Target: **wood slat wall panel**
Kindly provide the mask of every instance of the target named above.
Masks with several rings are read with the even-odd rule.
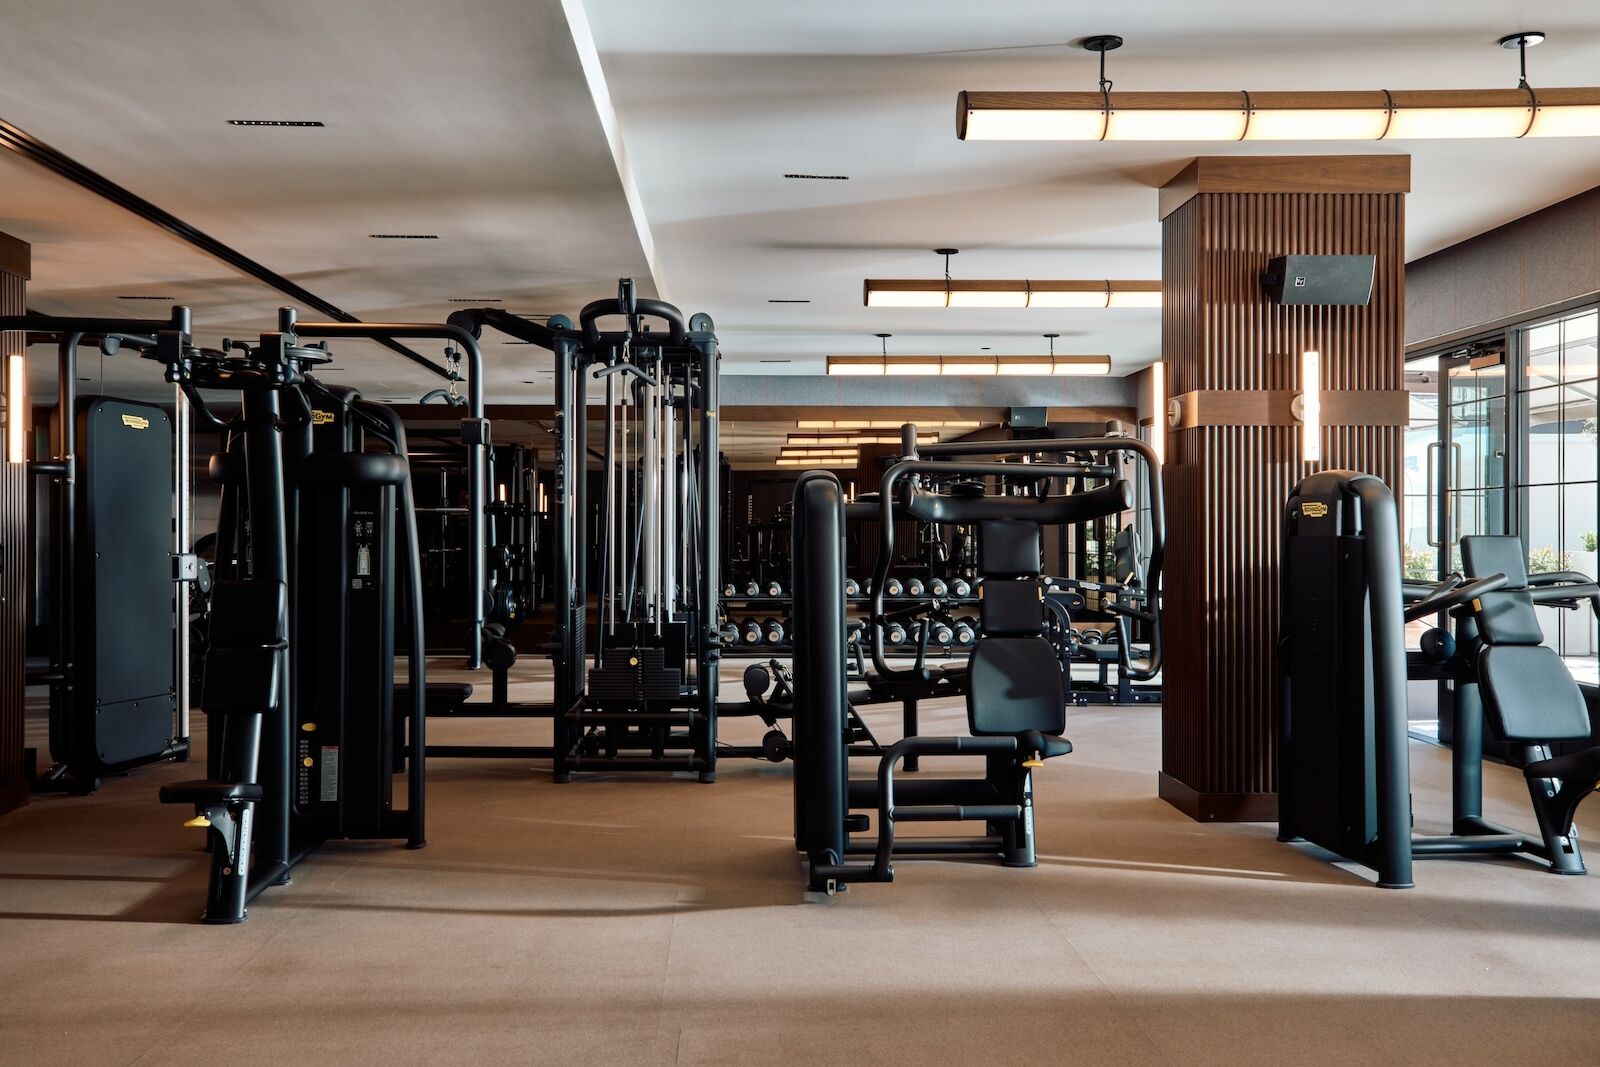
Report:
[[[1209,390],[1298,390],[1300,352],[1314,348],[1322,353],[1323,390],[1394,390],[1403,389],[1403,194],[1391,193],[1199,193],[1166,217],[1163,224],[1163,341],[1172,394]],[[1282,508],[1292,486],[1313,468],[1299,461],[1299,429],[1281,425],[1209,425],[1172,432],[1166,473],[1172,529],[1182,533],[1168,549],[1162,794],[1199,818],[1270,818],[1275,808],[1279,540]],[[1278,254],[1374,253],[1377,263],[1373,302],[1366,307],[1293,307],[1268,302],[1258,280],[1266,262]],[[1402,427],[1353,425],[1324,428],[1322,466],[1365,470],[1395,485],[1402,474]]]
[[[8,463],[0,454],[0,814],[27,803],[28,789],[24,766],[25,637],[29,549],[26,520],[27,469],[24,465]],[[21,275],[0,271],[0,314],[22,314],[25,310],[25,281]],[[0,381],[4,381],[4,358],[25,348],[22,334],[0,332]]]

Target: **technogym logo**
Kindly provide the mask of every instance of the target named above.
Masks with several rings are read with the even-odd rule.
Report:
[[[1309,518],[1321,518],[1326,516],[1329,511],[1328,504],[1320,502],[1307,502],[1302,504],[1301,510],[1303,515]]]
[[[121,415],[121,422],[126,427],[137,430],[145,430],[150,426],[150,422],[148,418],[131,414],[125,413]]]

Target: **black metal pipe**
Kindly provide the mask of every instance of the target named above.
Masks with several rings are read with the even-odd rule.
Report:
[[[417,751],[426,752],[426,643],[421,558],[412,480],[409,471],[400,488],[401,531],[406,550],[409,621],[411,632],[407,657],[407,677],[411,695],[408,724],[410,743]],[[408,766],[408,848],[417,849],[426,845],[425,823],[426,804],[424,759],[413,759]],[[393,408],[357,400],[355,409],[386,426],[395,455],[403,459],[406,455],[406,434],[403,422]]]
[[[1376,770],[1377,865],[1380,886],[1399,889],[1413,885],[1409,761],[1406,687],[1407,683],[1401,567],[1398,558],[1400,538],[1394,498],[1385,485],[1374,477],[1364,475],[1351,478],[1347,488],[1360,501],[1363,534],[1367,543],[1366,560],[1374,710],[1373,724]]]

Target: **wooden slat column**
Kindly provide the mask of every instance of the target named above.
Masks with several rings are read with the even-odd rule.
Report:
[[[1282,509],[1292,485],[1316,468],[1355,468],[1400,484],[1406,405],[1403,382],[1404,195],[1410,186],[1408,156],[1340,156],[1332,157],[1201,157],[1160,190],[1163,227],[1163,349],[1172,406],[1165,467],[1170,537],[1167,556],[1161,796],[1195,819],[1257,821],[1276,818],[1278,564]],[[1259,279],[1271,257],[1292,254],[1373,254],[1376,258],[1375,290],[1368,306],[1283,306],[1268,300]],[[1312,348],[1322,353],[1322,461],[1303,463],[1292,403],[1299,384],[1301,353]]]
[[[23,464],[8,462],[10,456],[0,455],[0,814],[21,806],[27,802],[28,788],[24,766],[25,637],[27,597],[27,564],[30,557],[26,518],[27,467]],[[31,272],[30,245],[0,233],[0,314],[22,314],[25,310],[25,286]],[[0,382],[4,382],[4,369],[12,354],[25,352],[24,334],[14,332],[0,333]],[[26,416],[12,409],[8,396],[7,418]]]

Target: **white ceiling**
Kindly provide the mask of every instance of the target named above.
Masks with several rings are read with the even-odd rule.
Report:
[[[1412,2],[1349,0],[1319,4],[1272,4],[1251,0],[1151,0],[1093,11],[1053,0],[814,0],[792,5],[730,0],[585,0],[634,165],[668,296],[714,309],[731,369],[818,373],[823,355],[876,351],[875,331],[892,331],[891,352],[960,354],[988,345],[998,352],[1041,352],[1046,330],[1064,334],[1057,351],[1112,354],[1119,372],[1145,364],[1160,351],[1158,311],[884,310],[860,306],[864,277],[937,277],[942,263],[927,250],[944,244],[963,248],[951,271],[964,277],[1158,277],[1160,267],[1155,188],[1196,153],[1411,152],[1414,160],[1407,252],[1414,258],[1591,187],[1600,179],[1600,140],[1367,144],[1020,144],[959,142],[954,133],[955,95],[961,89],[1093,89],[1096,59],[1066,43],[1092,33],[1121,33],[1128,44],[1108,58],[1118,88],[1150,90],[1512,87],[1517,58],[1495,46],[1497,36],[1541,28],[1551,39],[1529,53],[1534,85],[1593,85],[1600,73],[1600,5],[1591,0]],[[850,175],[849,182],[787,182],[786,171]],[[769,305],[772,298],[811,299],[810,305]]]
[[[386,0],[263,0],[200,4],[182,0],[53,0],[7,4],[0,21],[0,116],[345,310],[370,320],[440,321],[455,308],[450,297],[497,297],[514,312],[570,312],[632,275],[653,293],[649,264],[561,0],[476,0],[470,3],[397,5]],[[51,313],[165,315],[162,303],[116,301],[121,294],[170,295],[192,306],[203,342],[268,330],[285,298],[21,158],[0,152],[0,228],[34,244],[30,305]],[[415,396],[442,383],[428,372],[372,344],[337,345],[335,365],[372,396]],[[488,346],[490,398],[525,401],[546,393],[537,348]],[[321,119],[321,130],[229,127],[233,119]],[[112,387],[137,392],[150,376],[142,367],[112,367]],[[33,359],[35,390],[54,380],[52,362],[40,351]],[[438,241],[377,241],[367,233],[437,233]],[[412,345],[439,362],[442,342]]]
[[[0,24],[0,115],[348,311],[367,318],[443,319],[453,297],[500,297],[512,311],[570,313],[627,274],[717,321],[730,373],[819,373],[824,354],[872,351],[885,330],[894,353],[1042,352],[1044,332],[1061,332],[1058,352],[1111,353],[1120,372],[1146,364],[1160,349],[1157,312],[863,309],[863,277],[937,276],[936,244],[962,247],[951,268],[963,277],[1156,277],[1160,267],[1155,188],[1197,152],[1412,152],[1409,254],[1421,255],[1595,185],[1600,140],[1241,145],[960,143],[953,133],[958,89],[1092,88],[1094,60],[1066,43],[1087,33],[1118,32],[1129,44],[1109,59],[1116,84],[1126,89],[1475,87],[1512,85],[1516,62],[1493,39],[1529,27],[1552,36],[1529,56],[1534,85],[1593,84],[1600,69],[1600,6],[1589,0],[1271,5],[1241,0],[1153,0],[1093,16],[1044,0],[814,0],[789,6],[743,0],[459,0],[446,4],[289,0],[197,4],[187,0],[12,0]],[[115,300],[121,294],[171,295],[194,306],[203,342],[267,329],[282,297],[20,158],[0,153],[0,228],[34,243],[33,307],[55,312],[159,314],[161,304]],[[374,345],[336,347],[336,373],[375,396],[414,397],[438,381]],[[529,402],[548,397],[539,349],[488,345],[490,401]],[[326,129],[234,128],[227,118],[318,118]],[[131,393],[151,379],[147,368],[112,364],[107,387]],[[438,242],[372,242],[370,232],[438,232]],[[787,182],[787,171],[850,175],[849,182]],[[53,368],[39,351],[34,389],[47,388]]]

